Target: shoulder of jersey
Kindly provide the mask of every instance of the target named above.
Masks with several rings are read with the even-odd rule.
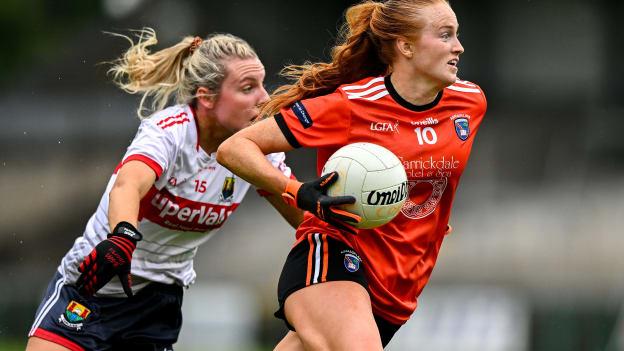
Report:
[[[149,117],[150,121],[156,126],[164,130],[173,132],[175,130],[186,129],[190,125],[194,117],[191,108],[187,105],[174,105],[155,113]]]
[[[374,101],[380,99],[389,94],[384,83],[384,76],[379,77],[368,77],[356,82],[342,85],[338,88],[346,99],[353,100],[361,99],[370,101]]]
[[[445,88],[448,93],[457,94],[464,94],[469,95],[471,94],[484,95],[480,87],[476,84],[469,81],[457,79],[455,83]]]
[[[476,106],[480,106],[484,108],[487,106],[487,102],[485,96],[482,90],[477,84],[467,81],[458,79],[455,83],[445,88],[444,94],[450,98],[455,101],[463,101],[470,104],[474,104]]]

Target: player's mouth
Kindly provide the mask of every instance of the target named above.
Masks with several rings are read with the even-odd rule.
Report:
[[[446,63],[450,66],[455,70],[458,70],[458,68],[457,66],[459,62],[459,59],[454,59],[450,60]]]

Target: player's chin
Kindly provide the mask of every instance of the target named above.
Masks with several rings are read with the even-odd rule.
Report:
[[[457,79],[458,71],[459,71],[458,67],[450,65],[449,66],[449,70],[447,74],[447,77],[448,75],[450,81],[455,82]]]
[[[458,78],[456,72],[446,72],[441,78],[441,82],[444,87],[449,86],[455,83]]]

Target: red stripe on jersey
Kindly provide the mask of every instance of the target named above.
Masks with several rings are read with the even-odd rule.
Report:
[[[136,155],[131,155],[126,158],[118,164],[113,173],[113,174],[117,174],[119,170],[124,165],[130,161],[140,161],[144,163],[152,169],[155,173],[158,179],[162,175],[163,171],[162,167],[155,161],[147,156],[138,154],[134,154]]]
[[[146,219],[159,225],[170,229],[183,231],[204,232],[221,227],[230,215],[239,205],[239,203],[232,203],[228,205],[221,205],[209,203],[198,202],[173,195],[165,188],[158,190],[154,185],[141,201],[139,215],[139,219]]]
[[[185,119],[169,122],[171,123],[161,126],[162,129],[165,129],[174,125],[179,124],[180,124],[191,121],[187,118],[183,118]]]
[[[182,117],[186,117],[188,116],[186,112],[182,112],[177,115],[168,117],[158,122],[157,125],[163,127],[161,126],[165,124],[169,121],[173,119],[178,119]]]
[[[32,336],[34,336],[54,343],[65,347],[73,351],[84,351],[84,348],[73,342],[61,336],[40,328],[37,328]]]

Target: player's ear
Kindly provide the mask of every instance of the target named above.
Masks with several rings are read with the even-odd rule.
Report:
[[[396,39],[395,44],[398,53],[409,59],[413,57],[414,54],[413,49],[413,44],[406,38],[400,37]]]
[[[207,109],[212,109],[214,106],[216,98],[216,94],[211,90],[205,87],[199,87],[196,92],[196,95],[197,103]]]

